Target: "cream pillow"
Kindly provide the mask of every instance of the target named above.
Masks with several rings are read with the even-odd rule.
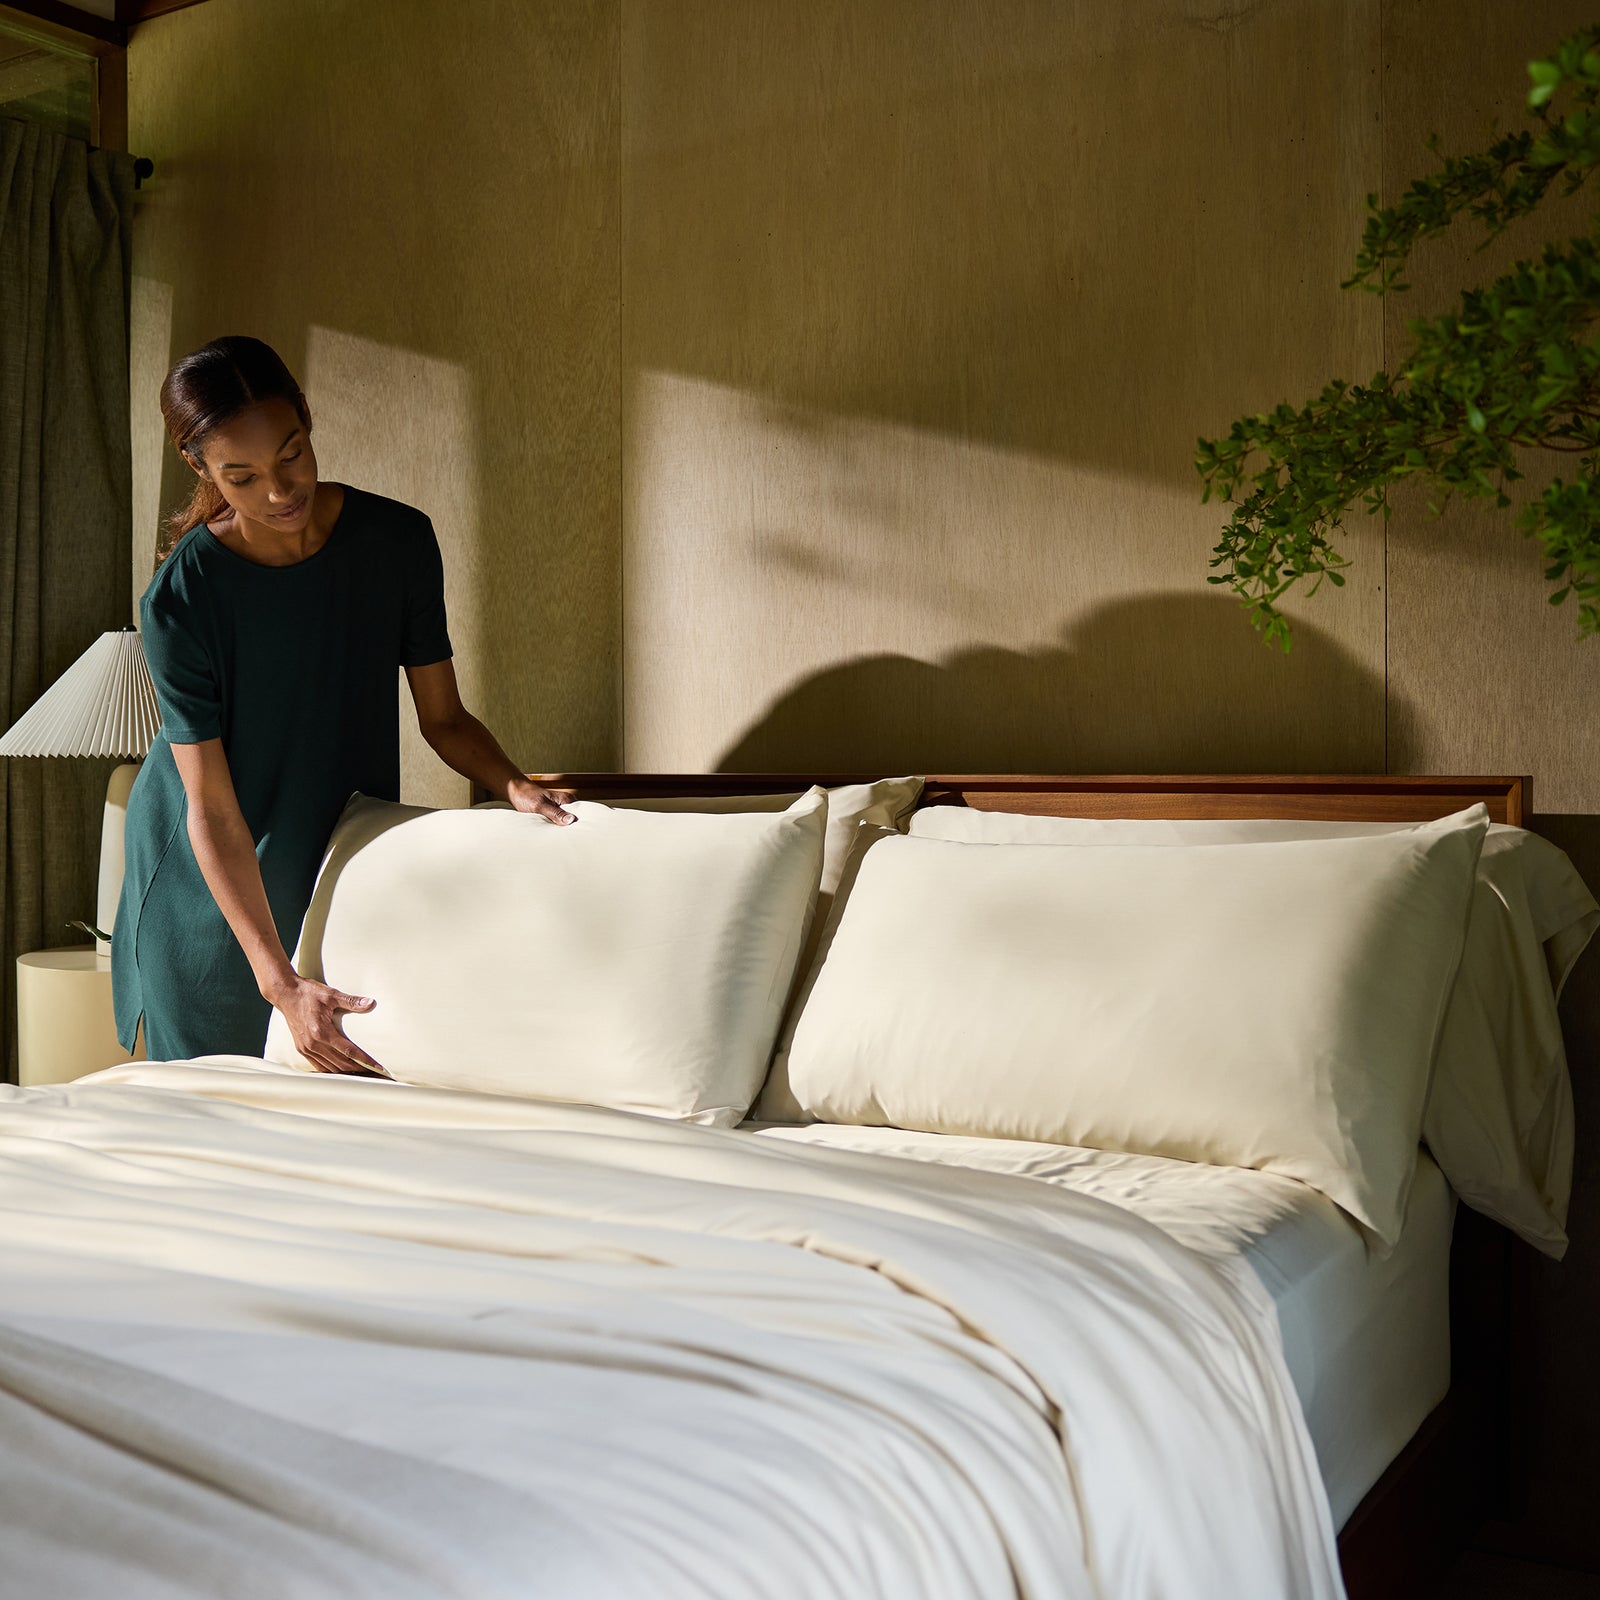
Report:
[[[345,1032],[397,1079],[418,1084],[591,1103],[717,1125],[739,1121],[761,1084],[816,896],[827,810],[824,793],[815,789],[778,813],[662,815],[576,803],[578,823],[563,828],[509,809],[424,810],[356,795],[332,835],[295,954],[297,971],[378,1001],[372,1012],[345,1016]],[[264,1054],[271,1060],[304,1066],[281,1014],[274,1012]]]
[[[1482,852],[1462,960],[1445,1015],[1423,1122],[1423,1138],[1461,1199],[1555,1258],[1564,1254],[1574,1148],[1572,1093],[1556,1003],[1565,978],[1600,922],[1600,909],[1565,855],[1547,840],[1521,829],[1491,824]],[[942,806],[919,810],[910,823],[913,836],[986,843],[1199,845],[1311,838],[1366,837],[1415,829],[1416,824],[1294,821],[1276,819],[1164,821],[1060,818]]]
[[[1409,832],[1364,838],[1185,848],[992,846],[890,835],[871,841],[826,940],[822,965],[795,1018],[787,1055],[788,1083],[803,1113],[818,1120],[1073,1144],[1277,1171],[1325,1192],[1389,1247],[1397,1237],[1414,1164],[1434,1042],[1459,957],[1487,816],[1482,806]]]

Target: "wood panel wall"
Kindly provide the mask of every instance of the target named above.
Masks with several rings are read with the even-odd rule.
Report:
[[[625,0],[623,8],[624,685],[626,762],[638,770],[861,768],[1060,771],[1381,770],[1384,745],[1382,531],[1353,531],[1358,567],[1346,591],[1307,604],[1293,658],[1271,657],[1203,577],[1220,518],[1197,502],[1195,435],[1345,372],[1381,365],[1381,307],[1335,290],[1381,176],[1376,0],[1282,0],[1263,6],[1154,0],[928,5],[921,0],[813,0],[791,5]]]
[[[530,766],[1533,771],[1541,809],[1597,809],[1600,734],[1564,707],[1595,704],[1600,658],[1545,601],[1535,553],[1475,506],[1434,522],[1406,504],[1391,529],[1351,528],[1352,584],[1302,605],[1295,655],[1271,656],[1202,577],[1220,518],[1196,498],[1192,441],[1245,409],[1307,394],[1332,373],[1361,376],[1404,348],[1403,318],[1495,258],[1430,246],[1415,296],[1388,304],[1339,291],[1371,191],[1399,192],[1434,127],[1467,146],[1520,92],[1520,61],[1584,15],[1571,0],[1451,7],[1438,0],[1001,1],[981,7],[916,0],[588,0],[583,4],[281,3],[201,7],[139,26],[130,51],[134,144],[161,164],[140,202],[135,313],[136,591],[148,579],[156,518],[184,489],[152,400],[171,357],[224,330],[256,331],[279,345],[309,384],[327,471],[428,505],[444,543],[461,674],[472,704]],[[405,781],[416,798],[459,799],[460,785],[409,738]]]
[[[1489,501],[1457,501],[1437,520],[1417,493],[1400,496],[1389,534],[1390,770],[1415,773],[1476,770],[1484,761],[1535,775],[1535,807],[1548,813],[1600,812],[1600,640],[1578,640],[1574,607],[1551,608],[1538,546],[1520,539]],[[1600,21],[1600,11],[1583,0],[1534,0],[1446,9],[1436,0],[1385,0],[1384,85],[1386,196],[1396,200],[1411,176],[1434,165],[1425,143],[1437,133],[1447,151],[1463,153],[1486,147],[1494,124],[1516,126],[1519,100],[1528,87],[1525,64],[1580,27]],[[1466,226],[1418,248],[1410,292],[1385,299],[1387,361],[1398,366],[1411,344],[1407,320],[1453,309],[1463,288],[1483,284],[1553,240],[1586,232],[1598,203],[1591,187],[1565,203],[1553,201],[1482,251],[1483,234]],[[1527,490],[1536,493],[1552,474],[1530,460]]]
[[[617,12],[614,0],[478,0],[446,7],[424,0],[229,1],[141,22],[130,41],[130,141],[157,169],[142,192],[135,233],[135,590],[150,580],[158,514],[186,493],[184,470],[164,442],[155,396],[170,360],[220,333],[249,332],[274,343],[307,388],[323,475],[414,501],[432,514],[443,550],[457,668],[467,702],[511,749],[556,766],[615,762],[618,646]],[[464,803],[467,787],[421,744],[408,709],[402,716],[406,797],[430,803]]]

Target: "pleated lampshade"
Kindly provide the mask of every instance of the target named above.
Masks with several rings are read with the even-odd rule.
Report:
[[[136,628],[105,632],[39,699],[0,740],[0,756],[93,757],[142,757],[147,753],[159,727],[160,718],[154,687]]]

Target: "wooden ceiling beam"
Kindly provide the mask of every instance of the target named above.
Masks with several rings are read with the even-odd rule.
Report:
[[[127,40],[127,27],[120,22],[108,20],[58,0],[5,0],[0,5],[0,20],[31,29],[59,44],[76,47],[88,54],[99,54],[108,48],[125,48]]]
[[[115,19],[110,20],[61,0],[0,0],[0,19],[35,28],[61,44],[77,44],[95,53],[93,46],[125,48],[130,28],[141,22],[203,2],[199,0],[115,0]]]
[[[203,0],[115,0],[116,21],[126,29],[140,22],[203,2]]]

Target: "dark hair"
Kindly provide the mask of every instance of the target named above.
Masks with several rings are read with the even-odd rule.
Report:
[[[299,384],[276,352],[264,342],[248,336],[223,336],[177,360],[166,377],[160,391],[160,407],[169,436],[178,450],[199,460],[208,434],[255,403],[277,397],[286,400],[295,408],[304,427],[310,428],[309,410]],[[190,501],[167,519],[156,555],[159,563],[192,528],[219,515],[227,504],[213,480],[199,474]]]

